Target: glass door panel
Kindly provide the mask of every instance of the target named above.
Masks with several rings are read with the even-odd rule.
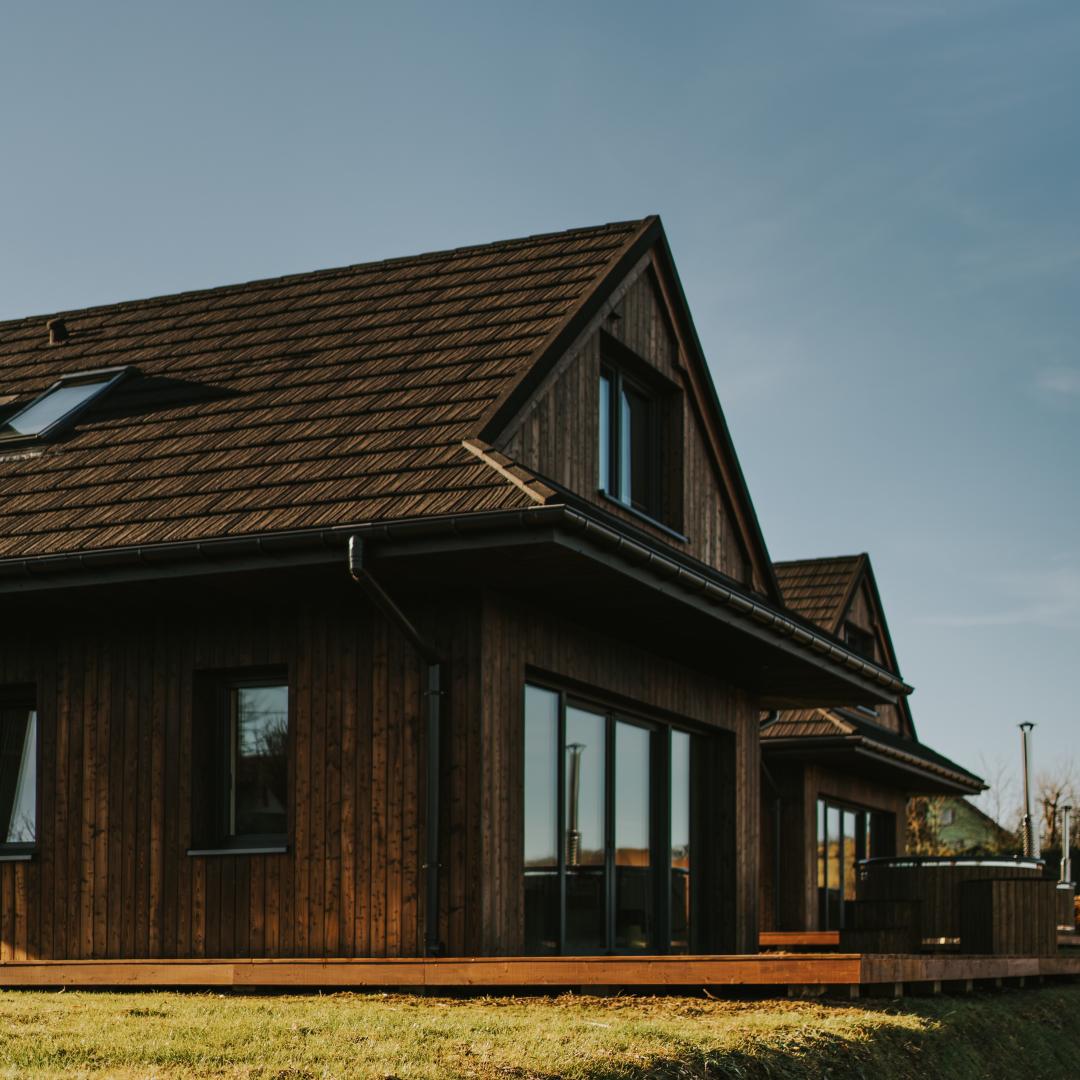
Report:
[[[567,953],[594,952],[606,948],[606,818],[605,795],[606,761],[606,716],[569,705],[566,710],[565,815],[566,912],[565,943]]]
[[[691,807],[690,798],[690,736],[684,732],[674,730],[671,734],[670,767],[670,902],[671,948],[673,952],[688,952],[690,948],[691,889],[690,840]]]
[[[615,723],[615,885],[615,948],[619,951],[646,950],[651,944],[655,885],[650,844],[651,810],[651,775],[650,754],[652,735],[648,729],[620,721]]]
[[[844,913],[843,906],[846,901],[854,900],[856,888],[856,861],[857,855],[856,846],[857,824],[857,816],[855,812],[845,811],[843,815],[843,838],[842,842],[843,862],[843,877],[840,916],[838,927],[844,927]]]
[[[558,743],[559,695],[551,691],[528,685],[525,692],[524,859],[525,944],[529,954],[553,953],[559,950],[560,905],[558,839]]]
[[[841,866],[842,837],[841,832],[841,810],[832,806],[827,806],[826,812],[827,826],[827,889],[826,912],[827,921],[826,928],[835,930],[840,924],[841,892],[842,887]]]

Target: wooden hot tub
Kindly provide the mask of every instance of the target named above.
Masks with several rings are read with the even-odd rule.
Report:
[[[856,906],[865,904],[868,912],[886,906],[905,909],[918,924],[913,930],[921,948],[934,951],[959,951],[964,937],[969,939],[963,951],[997,951],[990,947],[972,947],[973,939],[980,937],[987,904],[1002,902],[996,896],[1002,891],[996,886],[970,884],[1025,880],[1032,883],[1018,888],[1034,900],[1044,892],[1051,911],[1055,904],[1054,883],[1044,878],[1044,861],[1032,858],[896,856],[864,860],[859,865]],[[1032,934],[1038,936],[1041,904],[1036,902],[1031,909]],[[1008,886],[1005,891],[1010,895],[1015,890]]]

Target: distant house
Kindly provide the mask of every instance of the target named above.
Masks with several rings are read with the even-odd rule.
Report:
[[[763,929],[788,930],[838,929],[843,926],[844,902],[855,898],[856,864],[860,859],[904,853],[905,809],[911,794],[972,794],[984,789],[981,779],[918,741],[907,698],[901,695],[895,702],[876,705],[836,702],[829,707],[781,710],[766,716],[762,726],[761,916]],[[785,603],[794,612],[854,653],[900,677],[900,671],[868,555],[858,555],[777,563],[775,569]]]
[[[951,796],[931,800],[930,807],[937,839],[943,849],[953,853],[1005,853],[1016,848],[1016,836],[966,798]]]
[[[798,616],[798,595],[782,595],[658,218],[0,323],[0,958],[390,957],[755,951],[758,941],[760,713],[781,708],[785,723],[853,726],[823,743],[807,796],[807,845],[818,796],[894,811],[902,789],[974,790],[978,781],[920,747],[905,727],[904,684],[892,658]],[[766,728],[770,774],[788,783],[783,740]],[[873,835],[896,835],[896,822],[881,820]],[[813,713],[841,701],[849,712]]]

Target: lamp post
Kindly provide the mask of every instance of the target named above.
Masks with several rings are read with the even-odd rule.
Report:
[[[1025,722],[1018,725],[1022,735],[1022,750],[1024,813],[1022,824],[1023,856],[1037,858],[1040,854],[1040,845],[1038,830],[1033,822],[1031,796],[1030,755],[1029,739],[1031,730],[1036,726],[1031,722]]]

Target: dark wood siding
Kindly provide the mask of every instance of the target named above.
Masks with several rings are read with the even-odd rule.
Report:
[[[681,486],[682,521],[672,523],[687,536],[685,544],[651,526],[598,493],[598,424],[601,330],[597,330],[561,362],[521,419],[503,438],[500,447],[510,458],[714,568],[743,583],[761,589],[760,581],[753,581],[750,560],[735,523],[731,502],[712,459],[689,389],[681,393],[681,453],[665,472],[667,481]],[[662,305],[651,269],[640,270],[614,307],[615,318],[605,319],[603,329],[677,386],[684,382],[676,341]]]
[[[840,803],[892,813],[896,827],[895,852],[902,855],[905,848],[905,812],[908,796],[901,790],[817,765],[779,762],[770,762],[767,767],[775,786],[767,781],[763,784],[761,800],[761,857],[760,905],[762,928],[768,930],[813,930],[818,928],[817,873],[817,800],[822,797]],[[776,859],[776,796],[780,792],[780,859]],[[775,895],[777,867],[779,871],[779,897]]]
[[[0,638],[0,684],[33,683],[37,688],[40,740],[38,855],[29,863],[0,862],[0,958],[417,955],[422,949],[420,872],[422,840],[421,667],[407,644],[346,585],[347,603],[249,610],[227,619],[171,605],[155,615],[144,609],[99,620],[68,610],[63,617]],[[291,845],[288,854],[191,857],[192,801],[206,796],[192,772],[192,689],[198,672],[272,665],[287,667],[290,684]]]
[[[0,635],[0,686],[32,683],[36,688],[40,738],[38,851],[32,862],[0,862],[0,959],[292,956],[416,956],[424,950],[424,665],[401,634],[374,613],[361,592],[344,582],[326,593],[312,587],[301,599],[269,605],[264,589],[125,606],[98,600],[54,608],[47,619],[18,619],[18,631]],[[439,936],[448,955],[513,954],[522,940],[522,702],[525,677],[535,671],[618,702],[707,731],[730,732],[730,784],[715,805],[724,864],[711,886],[719,915],[715,949],[752,951],[756,937],[758,762],[756,703],[707,674],[576,626],[550,613],[498,595],[462,594],[437,606],[418,595],[401,599],[445,658]],[[201,674],[270,666],[287,669],[290,688],[290,842],[287,854],[193,856],[193,806],[208,796],[197,762]]]
[[[758,720],[753,701],[707,673],[655,656],[567,622],[548,611],[495,595],[488,595],[483,606],[483,688],[479,737],[490,740],[490,753],[485,756],[481,798],[494,809],[482,834],[483,896],[480,906],[485,915],[480,938],[469,943],[478,952],[519,952],[524,933],[522,891],[523,685],[531,674],[671,720],[732,735],[731,791],[715,793],[715,843],[722,847],[712,900],[720,909],[714,916],[711,951],[757,951],[757,866],[759,785]]]

